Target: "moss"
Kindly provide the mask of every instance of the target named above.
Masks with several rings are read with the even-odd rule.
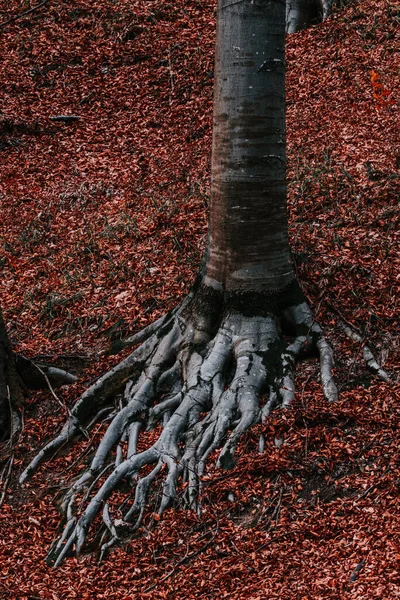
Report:
[[[263,291],[253,290],[237,290],[227,292],[225,299],[225,307],[232,311],[242,314],[249,317],[256,316],[266,317],[272,314],[278,316],[282,316],[283,311],[292,306],[296,306],[306,301],[303,293],[298,284],[297,280],[293,280],[289,285],[280,290]]]
[[[227,470],[231,470],[236,466],[236,462],[232,453],[230,452],[225,452],[221,457],[219,461],[221,468]]]
[[[265,368],[267,377],[266,377],[268,384],[276,380],[278,374],[281,375],[282,371],[282,353],[285,349],[286,345],[284,341],[280,339],[278,339],[271,343],[266,352],[258,353],[261,358],[264,368]]]

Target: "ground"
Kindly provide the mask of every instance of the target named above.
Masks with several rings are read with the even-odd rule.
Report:
[[[0,589],[6,598],[175,598],[378,598],[400,597],[397,519],[399,490],[398,387],[396,376],[396,275],[400,152],[396,144],[398,75],[394,58],[398,40],[399,8],[381,1],[368,0],[351,5],[319,27],[292,37],[288,43],[289,194],[292,248],[302,286],[336,351],[340,402],[328,406],[321,397],[317,363],[310,361],[299,371],[298,394],[291,411],[277,413],[242,440],[237,468],[228,473],[211,468],[205,477],[202,519],[187,511],[168,511],[160,522],[150,514],[140,537],[98,566],[94,555],[68,561],[54,572],[43,561],[58,524],[57,489],[74,471],[75,456],[87,449],[84,443],[45,466],[26,488],[19,488],[15,479],[31,455],[61,427],[66,412],[49,393],[32,396],[24,410],[24,431],[0,514]],[[0,120],[2,278],[1,301],[14,347],[76,371],[82,376],[73,388],[56,393],[68,407],[95,378],[119,360],[103,353],[114,339],[129,335],[174,306],[191,284],[204,244],[209,167],[213,59],[213,2],[166,3],[118,2],[118,11],[112,1],[94,5],[48,5],[2,30],[3,61],[0,70],[4,98]],[[348,340],[337,326],[345,319],[364,333],[395,380],[391,386],[368,374],[360,360],[360,345]],[[81,115],[76,123],[51,122],[47,117],[65,114]],[[11,3],[3,19],[24,9],[19,0]],[[259,433],[267,440],[264,454],[258,455]]]

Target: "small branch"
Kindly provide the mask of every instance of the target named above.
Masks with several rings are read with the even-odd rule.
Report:
[[[79,104],[82,105],[83,105],[89,102],[90,99],[94,96],[96,92],[95,91],[91,91],[90,93],[86,95],[80,100]]]
[[[380,377],[384,381],[389,384],[391,380],[389,375],[378,363],[372,353],[368,345],[364,343],[363,338],[355,331],[349,326],[343,323],[342,322],[341,327],[345,334],[352,340],[361,344],[362,346],[362,353],[368,369]]]
[[[215,528],[213,535],[209,541],[207,542],[198,550],[189,554],[188,551],[186,553],[175,565],[171,571],[170,571],[163,577],[158,581],[145,589],[143,593],[147,593],[155,588],[161,583],[165,581],[171,577],[177,570],[181,565],[185,563],[189,560],[196,557],[207,549],[214,541],[218,533],[219,528],[219,524],[217,520],[216,530]]]
[[[11,478],[12,469],[14,461],[13,441],[16,431],[15,427],[20,423],[15,424],[15,414],[12,407],[10,391],[8,384],[7,386],[7,391],[8,401],[10,412],[10,441],[9,441],[11,450],[10,455],[1,475],[1,480],[5,474],[3,489],[1,493],[0,500],[0,508],[4,501],[9,483]]]
[[[361,570],[366,563],[366,562],[363,558],[356,566],[352,572],[350,576],[349,581],[352,582],[356,581],[358,577],[358,575]]]
[[[0,507],[2,506],[6,495],[7,490],[11,477],[12,469],[14,461],[14,455],[12,454],[9,459],[8,464],[4,469],[2,475],[6,472],[3,488],[0,498]]]
[[[50,116],[49,119],[54,122],[63,122],[67,123],[74,122],[80,120],[81,117],[78,115],[59,115],[55,116]]]
[[[49,0],[43,0],[42,2],[35,6],[17,15],[15,15],[11,17],[7,20],[1,23],[0,24],[0,28],[5,27],[6,25],[32,13],[40,8],[49,2]]]
[[[353,324],[343,315],[341,311],[336,308],[336,307],[329,303],[327,303],[327,305],[331,311],[337,314],[343,322],[347,324],[350,328],[360,334],[361,334],[361,330],[358,328]]]
[[[280,513],[282,500],[283,492],[283,487],[281,487],[277,504],[275,508],[271,517],[271,522],[275,517],[275,523],[277,524],[279,520]]]
[[[169,49],[168,54],[168,67],[170,78],[170,85],[171,87],[169,97],[169,103],[171,106],[172,102],[172,98],[174,93],[174,73],[172,67],[171,49]]]
[[[355,502],[359,501],[365,497],[373,490],[378,486],[378,482],[382,479],[382,477],[390,471],[390,464],[388,464],[384,471],[380,474],[376,482],[374,483],[365,490],[355,498]]]
[[[48,376],[47,375],[37,364],[33,363],[36,368],[41,374],[44,377],[50,391],[54,398],[65,411],[68,416],[71,417],[71,412],[65,403],[60,400],[56,394],[51,384]]]

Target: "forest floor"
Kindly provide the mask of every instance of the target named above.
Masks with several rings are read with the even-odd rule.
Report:
[[[336,352],[340,401],[333,406],[324,402],[318,379],[318,362],[309,361],[298,369],[296,400],[290,410],[273,413],[264,426],[255,427],[241,442],[236,469],[220,472],[211,464],[204,479],[202,518],[185,509],[168,510],[161,520],[150,514],[137,538],[99,564],[95,553],[71,559],[52,571],[43,561],[60,522],[57,501],[60,487],[77,474],[76,458],[89,449],[84,441],[43,467],[28,485],[21,489],[16,479],[30,457],[60,429],[68,407],[90,383],[119,360],[104,353],[113,341],[134,332],[174,306],[186,293],[194,277],[204,245],[209,187],[215,12],[215,0],[153,0],[51,1],[9,23],[5,21],[35,5],[19,0],[10,0],[0,11],[0,300],[12,342],[18,351],[79,373],[79,382],[58,392],[60,403],[47,392],[34,394],[23,409],[24,429],[15,452],[10,479],[3,472],[1,485],[6,494],[0,510],[0,598],[15,600],[124,600],[140,598],[284,600],[353,598],[359,600],[400,598],[400,496],[398,336],[400,151],[399,142],[399,67],[400,7],[390,0],[350,2],[321,25],[287,39],[288,135],[288,172],[291,245],[303,288]],[[345,338],[339,323],[352,323],[393,377],[389,385],[367,372],[362,359],[362,345]],[[262,431],[267,439],[264,455],[258,453],[258,437]],[[50,120],[63,114],[80,116],[73,122]]]

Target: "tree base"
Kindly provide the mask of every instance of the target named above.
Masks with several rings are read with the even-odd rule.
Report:
[[[90,466],[71,487],[63,499],[62,508],[66,519],[65,530],[50,551],[48,561],[57,566],[75,549],[77,555],[81,554],[90,525],[101,510],[104,530],[101,543],[101,555],[121,539],[121,528],[132,535],[142,522],[152,485],[162,477],[163,482],[161,498],[156,509],[159,515],[174,501],[179,480],[186,482],[185,500],[190,508],[198,508],[200,482],[208,455],[222,446],[216,464],[224,468],[233,468],[235,449],[241,435],[257,422],[264,421],[274,408],[288,406],[294,397],[295,364],[310,351],[319,352],[323,393],[329,402],[337,399],[337,390],[332,376],[333,352],[296,284],[290,292],[264,296],[254,294],[246,299],[243,295],[223,295],[211,288],[199,285],[179,307],[124,343],[140,345],[134,352],[89,388],[73,408],[70,417],[59,435],[40,451],[21,476],[21,482],[26,481],[42,462],[113,409],[116,399],[120,405],[97,449]],[[123,511],[123,519],[114,522],[110,516],[108,499],[124,480],[136,491],[130,508]],[[142,452],[137,451],[139,434],[160,424],[163,428],[156,442]],[[87,504],[80,516],[76,515],[77,499]]]

